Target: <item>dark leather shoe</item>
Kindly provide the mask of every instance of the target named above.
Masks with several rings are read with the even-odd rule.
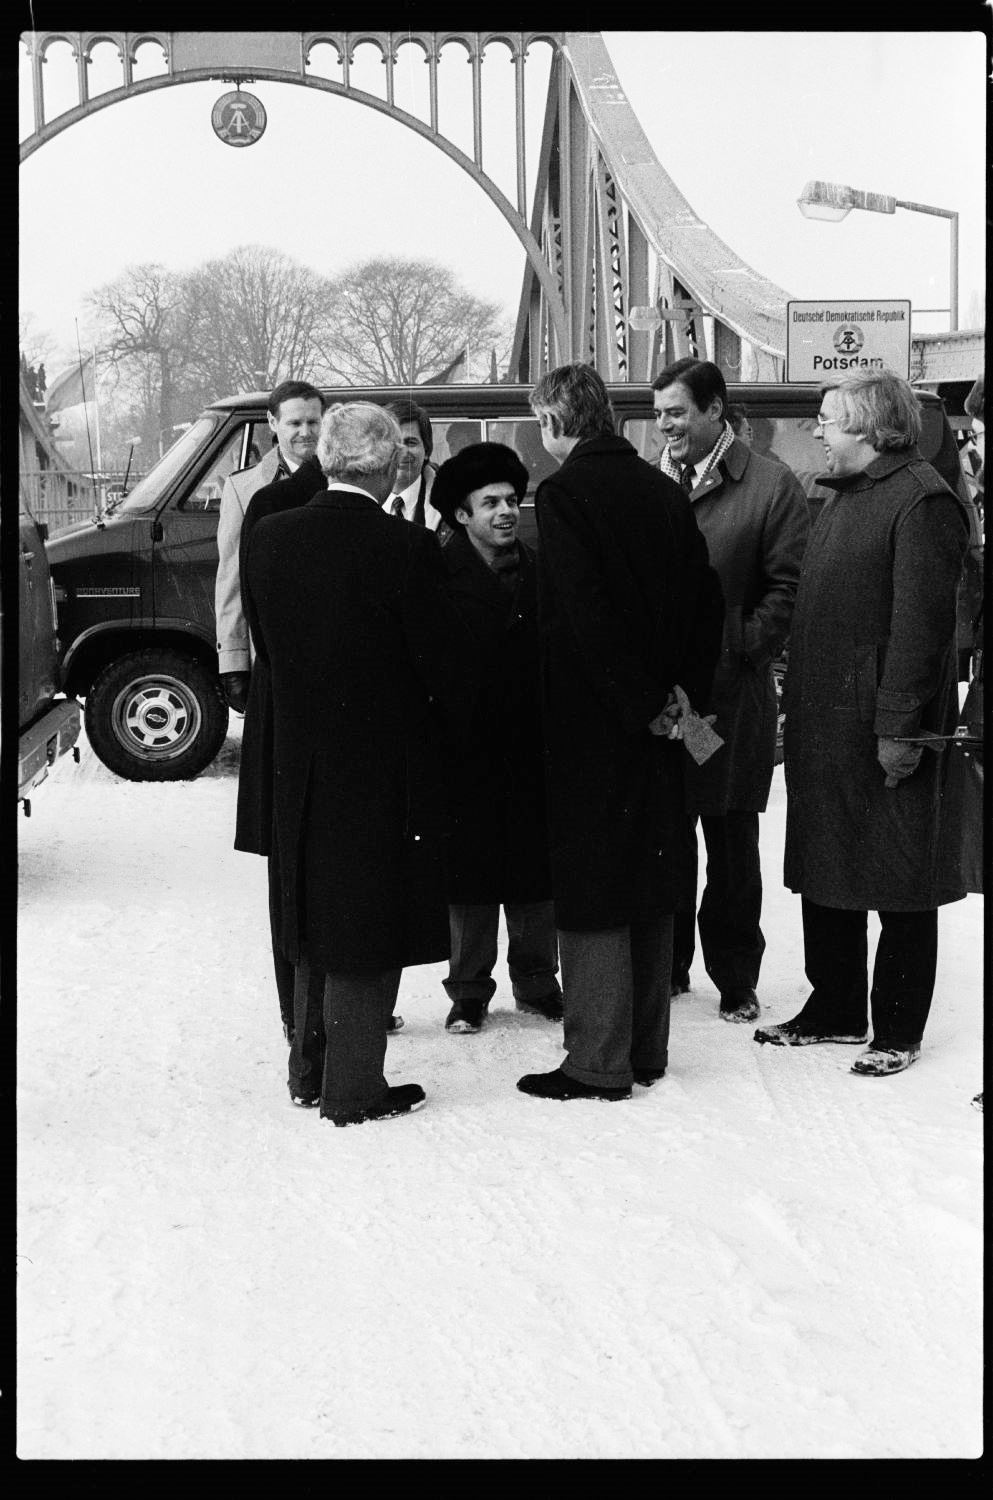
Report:
[[[636,1068],[633,1070],[634,1078],[634,1082],[644,1087],[650,1087],[665,1075],[666,1069],[640,1069]]]
[[[296,1095],[291,1088],[291,1099],[294,1106],[305,1108],[312,1108],[320,1105],[320,1095]]]
[[[867,1041],[868,1033],[866,1027],[862,1031],[839,1032],[831,1031],[824,1025],[805,1020],[801,1013],[788,1021],[756,1029],[754,1038],[757,1042],[792,1047],[826,1043],[861,1045]]]
[[[536,999],[515,1000],[515,1008],[521,1012],[535,1014],[551,1021],[561,1021],[563,1017],[563,1000],[560,992],[555,991]]]
[[[326,1117],[331,1119],[334,1125],[340,1127],[393,1117],[412,1112],[425,1103],[424,1089],[415,1084],[388,1087],[385,1097],[375,1104],[354,1111],[329,1112]]]
[[[758,1019],[760,1012],[759,1004],[755,992],[750,989],[734,989],[721,994],[719,1013],[722,1020],[733,1022],[749,1022]]]
[[[865,1076],[886,1076],[905,1070],[920,1056],[920,1044],[912,1044],[904,1048],[885,1048],[871,1044],[854,1060],[850,1072]]]
[[[585,1084],[563,1073],[560,1068],[550,1072],[523,1076],[517,1083],[518,1090],[535,1097],[562,1101],[580,1098],[607,1100],[623,1100],[631,1097],[631,1087],[624,1088],[589,1085]]]
[[[690,976],[688,969],[677,969],[672,972],[670,984],[670,996],[674,997],[691,992]]]
[[[445,1030],[459,1034],[472,1034],[480,1031],[485,1020],[489,1001],[481,1001],[463,1000],[454,1002],[445,1022]]]
[[[393,1014],[387,1023],[386,1031],[388,1036],[392,1035],[400,1031],[404,1026],[404,1020],[402,1016]]]

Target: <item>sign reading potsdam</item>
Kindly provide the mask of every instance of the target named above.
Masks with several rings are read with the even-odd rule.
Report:
[[[837,375],[862,369],[885,369],[909,379],[911,344],[911,304],[909,300],[880,301],[854,300],[831,302],[788,301],[787,306],[787,347],[786,380],[792,382],[819,382]]]

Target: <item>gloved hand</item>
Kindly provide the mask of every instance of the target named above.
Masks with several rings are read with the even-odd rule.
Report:
[[[891,738],[879,736],[877,743],[877,758],[885,774],[884,787],[894,788],[904,779],[910,776],[916,769],[923,752],[923,746],[900,743]]]
[[[658,737],[673,738],[680,737],[674,732],[677,728],[680,712],[678,701],[675,692],[670,692],[669,697],[662,711],[648,724],[649,732]]]
[[[246,710],[251,673],[247,671],[219,673],[221,687],[228,705],[234,711],[243,714]]]

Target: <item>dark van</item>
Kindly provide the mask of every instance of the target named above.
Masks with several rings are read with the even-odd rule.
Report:
[[[19,637],[18,668],[18,798],[29,816],[31,811],[30,792],[44,779],[57,759],[75,746],[81,727],[81,707],[74,697],[63,697],[55,600],[46,552],[43,526],[36,521],[22,500],[19,515],[18,576],[18,615]]]
[[[214,759],[225,737],[229,714],[218,684],[213,599],[217,561],[216,532],[222,485],[228,474],[258,462],[271,445],[264,391],[219,400],[204,411],[107,519],[80,524],[48,542],[63,648],[66,691],[84,697],[86,732],[98,756],[111,770],[131,780],[173,780],[194,777]],[[520,454],[530,474],[520,533],[534,541],[533,495],[538,482],[556,466],[542,448],[538,425],[528,405],[528,385],[426,386],[403,391],[381,388],[326,389],[328,399],[385,402],[407,393],[429,412],[434,434],[433,462],[439,463],[469,443],[485,440],[507,443]],[[778,456],[798,475],[813,510],[825,498],[814,482],[823,462],[813,431],[820,398],[817,385],[749,384],[730,386],[730,399],[747,407],[756,450]],[[650,384],[616,384],[609,387],[620,430],[649,462],[658,456],[658,438]],[[939,398],[921,391],[924,414],[923,454],[964,494],[958,452]]]

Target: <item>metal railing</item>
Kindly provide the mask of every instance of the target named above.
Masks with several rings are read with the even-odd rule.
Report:
[[[48,468],[20,468],[21,492],[35,520],[47,524],[49,537],[77,523],[108,513],[123,491],[125,471],[105,471],[97,476],[89,472]],[[133,470],[127,476],[128,491],[136,485],[142,474]]]

